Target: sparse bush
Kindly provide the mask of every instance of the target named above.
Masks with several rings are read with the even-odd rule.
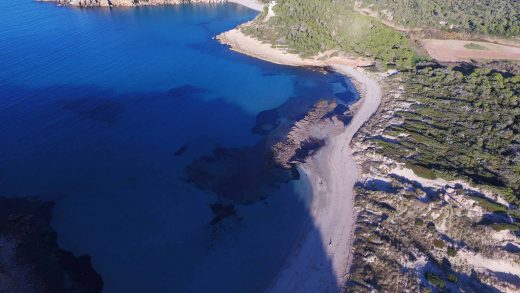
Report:
[[[465,44],[464,46],[466,49],[475,50],[487,50],[487,48],[481,45],[474,43],[467,43],[469,44]]]
[[[457,251],[453,246],[449,246],[447,249],[447,255],[451,257],[455,257],[457,253]]]
[[[441,277],[434,274],[430,272],[427,272],[426,275],[426,279],[433,285],[437,286],[441,288],[445,288],[446,284],[444,280]]]

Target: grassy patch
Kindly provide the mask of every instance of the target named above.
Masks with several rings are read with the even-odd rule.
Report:
[[[509,230],[513,232],[517,232],[520,228],[518,225],[514,224],[492,224],[491,227],[496,231]]]
[[[495,212],[507,212],[508,208],[507,207],[503,205],[487,199],[475,196],[470,196],[471,199],[479,203],[479,205],[487,211],[492,213]]]
[[[419,165],[415,165],[410,163],[406,163],[406,167],[412,170],[417,176],[427,179],[433,180],[437,179],[437,176],[434,171]]]
[[[483,46],[479,44],[473,43],[468,43],[463,46],[467,49],[474,50],[487,50],[488,48]]]

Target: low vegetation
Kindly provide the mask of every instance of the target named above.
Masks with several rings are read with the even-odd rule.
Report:
[[[520,1],[510,0],[446,0],[442,1],[434,0],[361,0],[362,5],[378,12],[383,17],[389,20],[393,21],[411,28],[419,27],[428,28],[433,28],[450,31],[502,36],[508,37],[520,35]]]
[[[467,43],[469,44],[465,44],[464,46],[466,49],[475,50],[486,50],[488,49],[484,46],[474,43]]]
[[[385,66],[396,66],[400,68],[410,68],[418,58],[409,47],[409,42],[403,34],[387,27],[372,18],[355,13],[352,8],[352,2],[348,0],[309,0],[305,1],[295,0],[278,0],[274,8],[275,16],[263,22],[263,14],[253,23],[242,30],[246,33],[275,45],[285,47],[304,56],[311,56],[330,49],[338,49],[353,55],[372,58]]]

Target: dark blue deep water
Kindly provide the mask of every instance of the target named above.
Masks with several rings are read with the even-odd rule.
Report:
[[[22,0],[2,0],[0,4],[0,196],[34,197],[55,202],[52,224],[58,234],[59,245],[77,255],[86,254],[91,256],[94,269],[103,276],[105,292],[253,292],[265,289],[279,270],[298,235],[309,220],[306,209],[308,198],[304,180],[294,180],[280,184],[266,197],[246,203],[220,199],[212,190],[201,188],[186,178],[186,167],[199,158],[212,155],[215,148],[240,149],[251,147],[263,139],[262,135],[251,132],[259,112],[277,108],[288,117],[301,115],[300,111],[320,98],[340,98],[349,104],[354,98],[351,84],[339,75],[274,65],[234,53],[212,38],[218,34],[254,17],[256,12],[236,5],[191,5],[128,9],[80,9]],[[211,206],[216,201],[234,205],[235,213],[216,222]],[[230,170],[225,167],[215,172],[225,174]],[[240,168],[247,169],[249,162],[244,160]],[[241,182],[239,172],[232,179]]]

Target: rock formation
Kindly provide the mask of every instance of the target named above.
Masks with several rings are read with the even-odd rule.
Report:
[[[338,105],[336,101],[321,100],[312,108],[304,118],[296,122],[285,139],[275,144],[272,148],[275,160],[277,164],[285,168],[291,168],[293,163],[301,162],[324,144],[328,134],[332,133],[336,130],[341,130],[348,121],[350,116],[347,107],[343,105]]]

